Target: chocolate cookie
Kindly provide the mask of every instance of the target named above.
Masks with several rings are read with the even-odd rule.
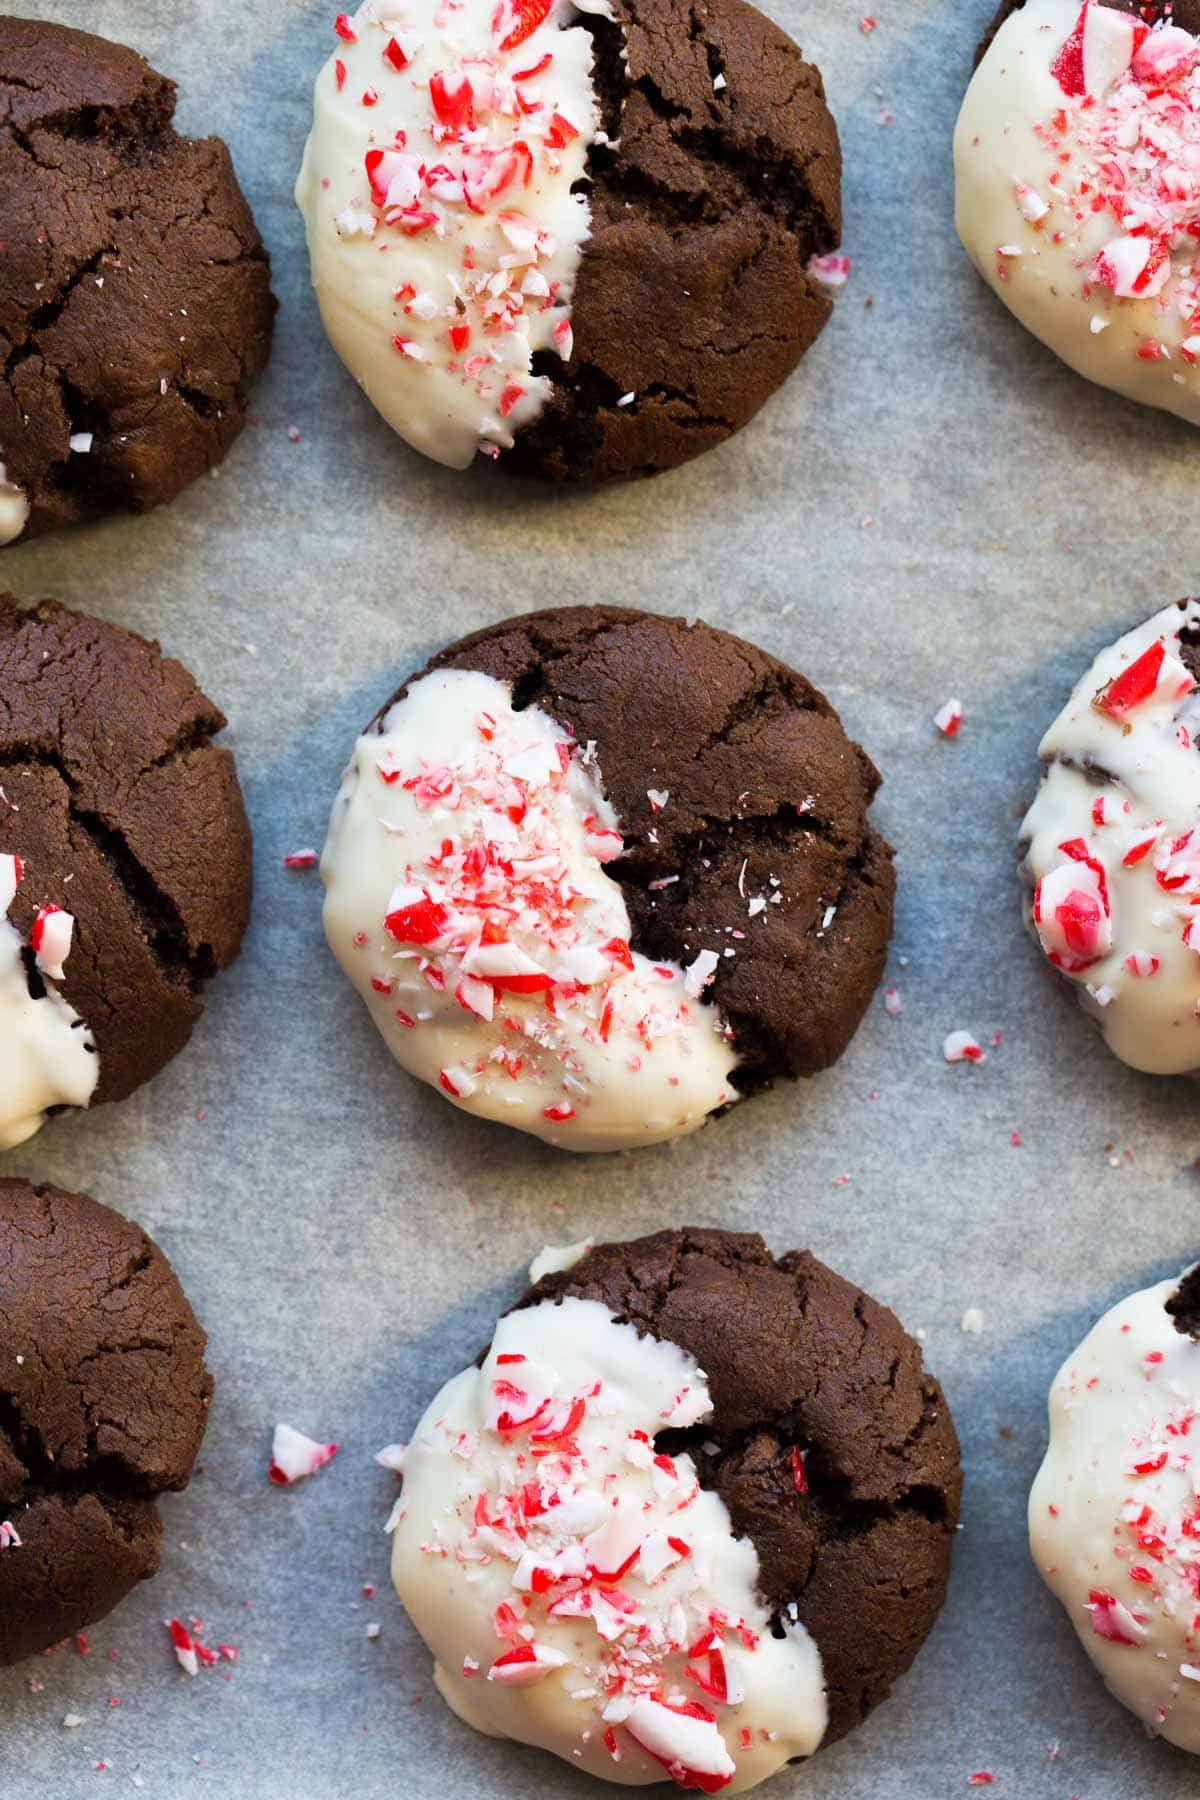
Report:
[[[222,141],[182,138],[174,129],[175,86],[129,49],[63,26],[0,16],[0,503],[0,543],[107,513],[142,512],[168,501],[221,461],[245,423],[248,387],[268,359],[274,312],[268,259]]]
[[[742,1791],[855,1727],[908,1668],[936,1620],[944,1598],[962,1485],[957,1436],[939,1386],[923,1369],[920,1350],[889,1311],[800,1250],[774,1259],[758,1235],[687,1229],[597,1248],[538,1281],[500,1324],[488,1353],[434,1399],[406,1452],[392,1573],[403,1603],[438,1659],[442,1694],[469,1724],[551,1750],[594,1775],[653,1780],[660,1766],[683,1788]]]
[[[1020,322],[1079,374],[1130,399],[1166,410],[1200,426],[1200,319],[1193,253],[1200,219],[1200,0],[1147,5],[1068,0],[1005,0],[984,39],[955,131],[956,222],[963,245],[981,275]]]
[[[23,612],[11,596],[0,596],[0,1150],[20,1142],[39,1127],[48,1109],[121,1100],[162,1068],[186,1043],[203,1009],[199,994],[208,977],[234,960],[247,924],[251,881],[249,831],[232,754],[211,741],[227,721],[182,666],[137,635],[49,602]]]
[[[674,467],[739,430],[790,373],[825,325],[831,305],[808,265],[837,247],[841,228],[839,141],[819,72],[783,32],[744,0],[615,0],[611,17],[553,0],[470,0],[450,16],[421,3],[398,31],[366,7],[339,26],[335,53],[316,83],[313,129],[296,193],[306,219],[317,294],[331,342],[392,426],[418,450],[462,468],[482,449],[518,472],[563,482],[643,475]]]
[[[832,707],[805,678],[756,647],[705,625],[605,606],[537,612],[482,630],[441,653],[397,694],[360,740],[335,810],[324,862],[327,935],[399,1061],[473,1111],[530,1129],[564,1147],[606,1149],[656,1141],[696,1127],[711,1111],[782,1076],[812,1075],[846,1049],[881,975],[891,927],[894,880],[890,849],[867,821],[879,776],[864,752],[848,740]]]
[[[58,1642],[108,1614],[138,1582],[157,1572],[162,1524],[155,1501],[161,1493],[186,1487],[204,1433],[213,1384],[204,1364],[205,1337],[167,1259],[142,1230],[89,1198],[16,1180],[0,1180],[0,1560],[0,1665],[8,1665]]]

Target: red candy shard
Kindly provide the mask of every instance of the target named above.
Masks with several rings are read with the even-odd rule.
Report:
[[[396,39],[392,37],[384,48],[383,55],[385,61],[398,72],[402,72],[408,65],[410,60]]]
[[[348,43],[354,43],[358,41],[356,33],[347,14],[342,12],[335,17],[334,28],[337,37]]]
[[[448,80],[442,72],[435,73],[429,80],[430,96],[434,111],[441,124],[456,131],[471,126],[474,95],[469,77],[460,71],[458,75]]]
[[[1123,719],[1133,710],[1151,698],[1155,692],[1165,656],[1165,647],[1161,640],[1151,646],[1107,686],[1096,698],[1093,703],[1098,710],[1118,719]]]
[[[505,4],[498,8],[493,23],[493,32],[498,32],[509,19],[514,21],[499,42],[498,47],[501,53],[509,52],[527,40],[548,18],[552,9],[552,0],[506,0]]]
[[[803,1455],[799,1447],[793,1446],[790,1452],[793,1485],[796,1492],[801,1495],[806,1494],[809,1490]]]
[[[1091,1589],[1086,1610],[1090,1613],[1095,1634],[1112,1642],[1129,1647],[1136,1647],[1145,1636],[1145,1632],[1134,1616],[1113,1594]]]
[[[427,944],[435,942],[443,933],[449,918],[446,908],[426,896],[388,913],[384,922],[386,931],[397,941],[406,944]]]

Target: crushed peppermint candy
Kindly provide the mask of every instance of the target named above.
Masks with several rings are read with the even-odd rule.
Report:
[[[964,1062],[980,1064],[986,1060],[986,1053],[976,1038],[970,1033],[964,1030],[950,1032],[946,1037],[943,1046],[943,1058],[949,1064]]]
[[[736,1060],[727,1024],[702,995],[717,966],[715,952],[701,951],[687,971],[634,950],[624,896],[605,868],[624,852],[624,841],[593,764],[560,726],[534,706],[514,712],[508,687],[483,674],[447,669],[422,678],[360,744],[326,850],[326,922],[335,951],[364,996],[395,1057],[466,1109],[531,1130],[567,1148],[618,1148],[679,1135],[737,1096],[727,1077]],[[669,793],[650,789],[651,804],[666,805]]]
[[[825,1707],[819,1652],[792,1616],[777,1636],[755,1586],[756,1554],[734,1536],[723,1503],[700,1487],[690,1454],[660,1447],[660,1433],[697,1424],[712,1413],[706,1378],[689,1356],[669,1341],[643,1339],[596,1302],[567,1297],[504,1318],[481,1368],[463,1372],[435,1399],[418,1427],[405,1473],[407,1512],[397,1523],[392,1573],[405,1610],[436,1649],[453,1705],[459,1683],[471,1682],[471,1714],[498,1735],[526,1736],[528,1717],[521,1695],[555,1677],[555,1706],[538,1714],[539,1741],[594,1775],[607,1776],[637,1746],[682,1788],[716,1793],[734,1781],[747,1788],[821,1740]],[[804,1465],[794,1450],[780,1472]]]
[[[806,266],[807,273],[820,286],[830,292],[836,292],[845,286],[851,271],[851,258],[843,253],[829,253],[811,256]]]
[[[1196,255],[1200,226],[1200,41],[1164,17],[1157,24],[1092,0],[1084,0],[1070,33],[1057,49],[1045,46],[1058,104],[1032,123],[1023,175],[1013,178],[1014,209],[1039,255],[1062,245],[1075,283],[1075,296],[1092,307],[1090,332],[1100,333],[1123,302],[1155,302],[1154,315],[1175,344],[1200,327],[1200,264]],[[1171,348],[1155,332],[1131,346],[1123,340],[1116,352],[1150,363],[1171,358]],[[1045,9],[1035,9],[1024,29],[1046,34]],[[1013,158],[1017,124],[1006,127],[1006,155]],[[1096,222],[1104,227],[1097,246]]]
[[[478,451],[497,455],[541,412],[552,386],[536,369],[538,353],[572,354],[570,307],[577,268],[591,219],[585,179],[588,150],[604,138],[591,75],[591,40],[568,9],[543,0],[414,0],[399,18],[366,4],[338,30],[338,49],[317,83],[314,123],[297,194],[308,225],[318,293],[353,294],[355,304],[328,305],[325,321],[336,346],[395,428],[425,453],[454,466],[465,466]],[[360,154],[348,160],[341,147],[348,137]]]
[[[944,704],[934,716],[934,724],[943,735],[950,738],[957,737],[963,724],[964,714],[961,702],[956,699],[951,699]]]
[[[319,1443],[292,1427],[282,1422],[275,1426],[268,1476],[271,1482],[277,1485],[290,1485],[317,1472],[334,1459],[339,1447],[336,1443]]]

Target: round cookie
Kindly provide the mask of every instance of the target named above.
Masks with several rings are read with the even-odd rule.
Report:
[[[0,1667],[47,1648],[107,1615],[139,1581],[157,1573],[162,1525],[156,1502],[160,1493],[186,1488],[204,1433],[213,1384],[204,1364],[205,1337],[166,1257],[142,1230],[88,1197],[0,1178],[0,1552]]]
[[[890,934],[894,880],[890,850],[867,821],[879,774],[808,680],[757,648],[708,626],[610,607],[559,608],[500,623],[452,645],[398,691],[359,740],[335,805],[323,863],[326,935],[397,1060],[469,1111],[523,1128],[567,1149],[604,1150],[653,1143],[696,1128],[711,1112],[779,1077],[815,1074],[844,1051],[881,976]]]
[[[1099,1025],[1111,1050],[1135,1069],[1161,1074],[1189,1073],[1200,1068],[1200,648],[1200,600],[1188,599],[1164,609],[1099,655],[1039,746],[1047,773],[1022,827],[1019,853],[1028,890],[1027,918],[1050,963],[1074,984],[1080,1002]]]
[[[336,49],[315,83],[314,121],[297,187],[323,320],[335,349],[391,426],[413,446],[446,465],[465,468],[481,450],[519,473],[565,482],[645,475],[676,466],[739,430],[786,378],[826,324],[831,305],[807,265],[839,244],[841,153],[819,73],[787,36],[744,0],[589,0],[579,9],[561,0],[470,0],[458,9],[418,0],[399,23],[377,4],[338,19]]]
[[[1196,1591],[1200,1552],[1200,1510],[1194,1424],[1200,1409],[1200,1270],[1195,1269],[1124,1299],[1104,1316],[1059,1370],[1049,1400],[1050,1443],[1030,1496],[1029,1525],[1032,1556],[1113,1696],[1135,1713],[1147,1730],[1192,1753],[1200,1753],[1200,1635]]]
[[[166,502],[222,460],[245,423],[248,387],[268,359],[275,309],[266,254],[222,141],[184,139],[172,127],[176,88],[132,51],[80,30],[0,15],[0,468],[0,544],[101,514],[145,511]]]
[[[429,1407],[403,1457],[404,1484],[394,1520],[393,1579],[402,1602],[435,1657],[437,1682],[447,1704],[478,1729],[542,1747],[606,1780],[635,1786],[671,1777],[683,1787],[739,1793],[857,1726],[908,1667],[937,1618],[945,1592],[961,1489],[958,1442],[940,1387],[923,1369],[920,1350],[889,1311],[800,1250],[775,1260],[758,1235],[684,1229],[596,1248],[539,1280],[502,1322],[480,1363],[453,1379]]]
[[[955,131],[958,232],[975,266],[1017,318],[1080,374],[1127,397],[1200,423],[1200,38],[1200,4],[1127,5],[1119,0],[1006,0],[986,37]]]
[[[163,658],[156,643],[50,602],[23,612],[11,596],[0,596],[0,1151],[24,1141],[58,1108],[123,1100],[183,1048],[203,1010],[199,993],[210,976],[235,959],[248,920],[251,882],[249,830],[232,754],[211,741],[227,721],[179,663]]]

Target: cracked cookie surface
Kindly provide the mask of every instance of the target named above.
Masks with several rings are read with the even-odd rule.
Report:
[[[789,375],[828,321],[831,302],[806,270],[810,258],[835,250],[841,237],[841,150],[819,71],[786,34],[744,0],[615,0],[616,21],[585,15],[594,42],[596,95],[612,146],[594,145],[589,158],[591,222],[572,305],[574,352],[565,371],[554,353],[541,358],[555,391],[542,416],[520,432],[501,466],[560,481],[645,475],[670,468],[718,444],[745,424]]]
[[[435,656],[428,668],[470,669],[512,684],[515,706],[536,705],[572,731],[581,746],[594,741],[605,790],[620,820],[626,851],[605,869],[623,890],[633,929],[632,945],[647,955],[688,964],[705,948],[720,957],[715,977],[705,992],[732,1026],[739,1059],[733,1083],[746,1093],[781,1075],[811,1075],[835,1062],[849,1044],[883,972],[891,927],[895,879],[891,849],[869,823],[868,810],[880,779],[867,754],[847,737],[832,706],[804,677],[753,645],[707,626],[613,607],[579,607],[528,614],[472,635]],[[649,790],[669,794],[662,810],[652,810]]]
[[[25,535],[111,512],[142,512],[168,501],[222,460],[245,422],[248,386],[268,360],[274,310],[266,254],[222,141],[185,139],[173,130],[175,87],[129,49],[69,28],[3,16],[0,20],[0,383],[0,477],[22,494],[29,509]],[[90,450],[71,449],[71,439],[91,435]]]
[[[923,1369],[920,1347],[887,1309],[802,1250],[774,1259],[759,1235],[683,1228],[628,1242],[598,1245],[571,1269],[544,1277],[518,1304],[518,1309],[567,1296],[597,1302],[645,1334],[672,1342],[694,1357],[708,1377],[714,1414],[692,1430],[662,1434],[659,1446],[669,1453],[686,1449],[697,1465],[702,1486],[716,1490],[729,1510],[735,1531],[750,1538],[758,1552],[760,1594],[777,1615],[792,1605],[822,1654],[829,1709],[828,1744],[858,1724],[909,1666],[939,1615],[947,1583],[962,1482],[956,1431],[938,1383]],[[797,1478],[793,1451],[800,1452],[804,1476]]]
[[[15,1528],[21,1542],[0,1552],[0,1666],[34,1654],[103,1617],[158,1566],[161,1525],[155,1497],[186,1486],[202,1440],[213,1385],[204,1363],[205,1337],[165,1256],[142,1230],[89,1198],[17,1180],[0,1180],[0,1515]]]
[[[184,1047],[203,1008],[198,993],[208,978],[235,959],[248,921],[251,883],[250,836],[233,756],[211,740],[227,721],[183,666],[133,633],[48,602],[24,612],[10,595],[0,599],[0,853],[20,856],[26,872],[7,917],[27,942],[39,908],[50,903],[74,915],[76,933],[58,990],[89,1027],[100,1058],[93,1104],[124,1099]]]

